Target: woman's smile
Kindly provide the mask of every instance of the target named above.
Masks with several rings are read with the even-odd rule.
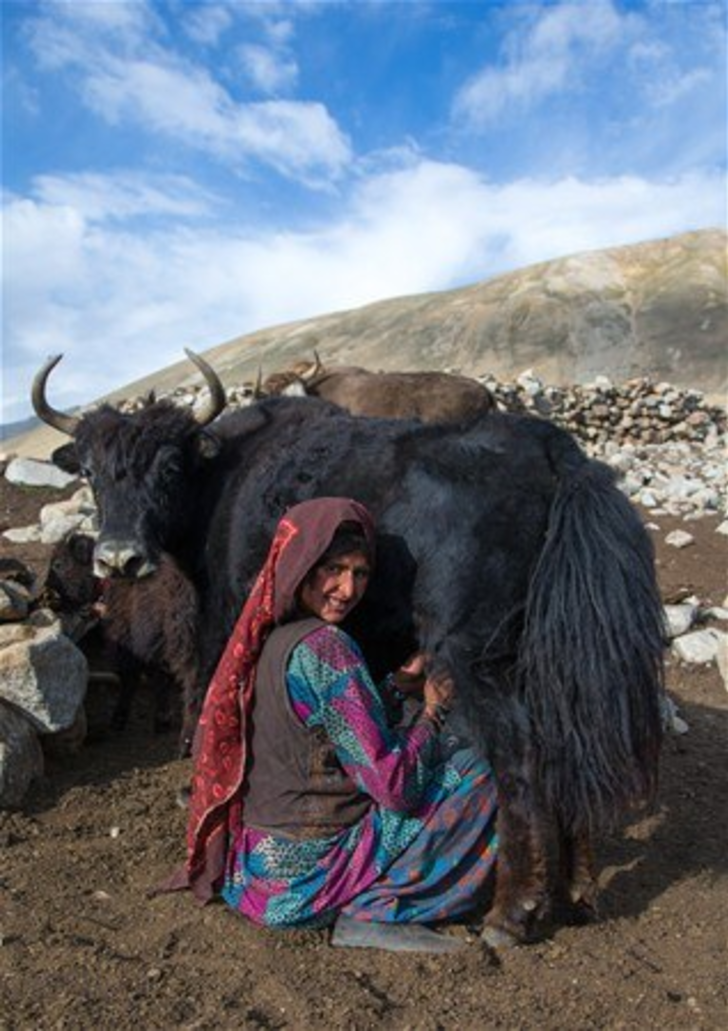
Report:
[[[340,556],[315,568],[305,582],[301,590],[301,603],[308,612],[329,623],[337,623],[343,621],[361,599],[366,589],[370,575],[370,566],[366,556],[359,552]]]

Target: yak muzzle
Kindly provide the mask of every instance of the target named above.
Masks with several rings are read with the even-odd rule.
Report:
[[[140,579],[149,575],[155,571],[156,564],[129,541],[104,540],[98,542],[94,550],[94,576],[103,579],[111,578]]]

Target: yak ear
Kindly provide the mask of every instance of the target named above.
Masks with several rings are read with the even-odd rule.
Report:
[[[222,445],[218,437],[212,432],[206,429],[198,431],[195,437],[195,444],[199,457],[205,460],[214,459],[219,453]]]
[[[63,445],[55,449],[51,455],[51,462],[65,472],[76,475],[80,473],[80,466],[74,442]]]

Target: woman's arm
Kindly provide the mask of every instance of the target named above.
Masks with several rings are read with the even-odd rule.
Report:
[[[424,717],[408,728],[395,730],[388,725],[384,705],[357,646],[347,634],[332,625],[315,629],[293,651],[287,673],[287,687],[294,711],[305,725],[324,727],[344,768],[362,790],[383,806],[400,811],[407,811],[417,806],[428,781],[438,727],[435,719]]]

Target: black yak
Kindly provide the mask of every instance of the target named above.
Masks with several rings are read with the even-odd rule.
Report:
[[[46,379],[59,358],[50,360],[37,375],[32,394],[37,415],[74,438],[64,464],[79,467],[92,485],[100,510],[100,533],[93,556],[99,576],[139,578],[152,573],[166,551],[198,592],[200,673],[196,707],[269,545],[277,520],[290,505],[315,496],[351,496],[368,506],[378,522],[377,566],[353,628],[376,675],[397,666],[417,647],[454,677],[460,715],[474,743],[491,761],[498,784],[500,849],[495,897],[486,921],[486,938],[494,943],[526,940],[563,899],[579,914],[589,912],[595,900],[588,841],[594,832],[650,796],[655,786],[661,730],[663,627],[651,542],[636,511],[618,488],[611,469],[586,457],[569,434],[543,419],[495,412],[462,425],[355,417],[315,398],[271,398],[218,418],[226,403],[221,382],[206,362],[188,352],[207,380],[212,398],[200,415],[159,400],[130,415],[106,406],[77,418],[53,410],[45,399]]]

